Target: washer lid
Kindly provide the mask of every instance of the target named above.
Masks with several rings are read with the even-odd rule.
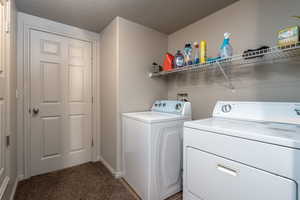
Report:
[[[171,114],[158,112],[148,111],[150,112],[145,112],[129,113],[125,113],[121,114],[125,117],[126,117],[149,123],[155,123],[159,122],[172,121],[176,120],[185,119],[185,117],[181,115]]]
[[[222,118],[214,117],[215,118],[186,122],[185,122],[184,126],[189,128],[198,129],[204,131],[215,132],[213,133],[221,134],[248,139],[255,140],[259,141],[283,146],[300,149],[300,125],[278,123],[264,122],[247,121]]]

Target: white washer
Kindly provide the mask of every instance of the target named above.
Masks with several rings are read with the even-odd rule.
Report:
[[[184,130],[184,200],[277,200],[299,200],[300,196],[300,109],[300,103],[278,103],[256,102],[218,102],[214,109],[213,118],[196,121],[186,122]]]
[[[188,120],[191,120],[191,106],[189,102],[175,101],[156,101],[153,106],[150,112],[127,113],[123,114],[123,145],[124,159],[123,163],[124,171],[123,177],[127,182],[143,200],[162,200],[182,190],[182,145],[183,123]]]

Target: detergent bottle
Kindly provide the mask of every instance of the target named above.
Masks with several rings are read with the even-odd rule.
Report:
[[[194,42],[194,64],[199,64],[200,63],[199,52],[199,46],[198,42]]]
[[[231,45],[230,44],[230,36],[231,34],[227,32],[225,33],[224,34],[224,40],[222,45],[220,49],[220,57],[223,59],[225,59],[233,56],[233,49]]]
[[[207,45],[206,41],[202,40],[200,44],[200,49],[201,55],[200,53],[201,57],[200,59],[201,63],[202,64],[206,63],[207,59]]]
[[[185,62],[184,56],[181,52],[179,49],[175,55],[174,62],[174,67],[177,68],[182,67],[184,66],[184,62]]]

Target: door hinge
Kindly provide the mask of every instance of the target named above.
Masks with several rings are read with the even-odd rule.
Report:
[[[94,139],[92,137],[91,146],[92,147],[94,147]]]
[[[10,145],[10,136],[6,136],[6,147],[9,147]]]

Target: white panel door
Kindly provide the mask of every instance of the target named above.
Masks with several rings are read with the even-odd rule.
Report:
[[[31,95],[31,134],[30,139],[31,145],[31,175],[36,175],[60,169],[87,162],[91,160],[91,58],[91,44],[87,42],[72,39],[48,33],[32,30],[30,33],[31,40],[30,51],[30,63],[31,83],[30,87]]]
[[[69,142],[67,151],[67,155],[68,159],[66,161],[69,166],[90,161],[91,159],[91,148],[92,142],[91,137],[91,94],[91,45],[90,43],[72,39],[69,39],[67,45],[68,52],[67,75],[67,89],[68,94],[67,101],[67,112],[68,114],[67,119],[68,123],[67,130],[67,141]]]

